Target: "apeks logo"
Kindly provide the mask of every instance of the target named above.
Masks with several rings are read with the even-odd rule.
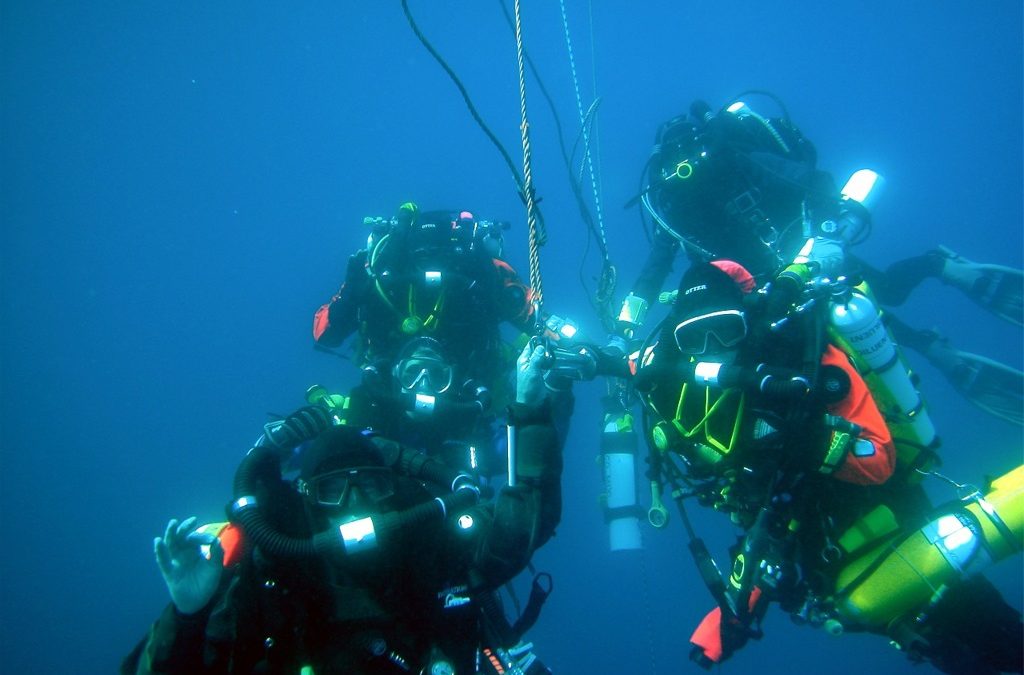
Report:
[[[683,292],[684,296],[702,290],[707,290],[707,284],[701,284],[690,288]]]
[[[442,607],[445,609],[450,609],[462,606],[471,602],[471,598],[467,595],[468,589],[468,585],[456,585],[443,590],[437,593],[438,600],[442,600]]]

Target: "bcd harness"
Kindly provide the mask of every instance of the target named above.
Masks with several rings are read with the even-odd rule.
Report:
[[[849,390],[850,380],[840,368],[822,366],[826,334],[823,312],[789,310],[786,322],[770,322],[779,328],[761,330],[761,340],[788,338],[790,354],[799,343],[799,368],[789,369],[762,364],[752,367],[715,365],[677,361],[657,368],[657,357],[641,368],[636,379],[644,401],[645,427],[653,431],[649,434],[653,512],[663,511],[659,494],[665,489],[676,504],[689,539],[688,547],[701,576],[719,608],[722,630],[741,641],[760,636],[760,621],[769,600],[777,599],[800,574],[788,568],[805,516],[796,510],[807,487],[816,482],[813,477],[830,474],[843,459],[859,429],[843,420],[823,414],[826,402],[842,399]],[[689,519],[683,503],[687,497],[696,497],[700,503],[731,513],[734,521],[746,529],[742,543],[734,552],[733,570],[724,578]],[[823,418],[831,439],[818,467],[787,465],[786,445],[806,443],[805,433]],[[669,382],[685,382],[671,412],[664,407],[673,397],[657,390]],[[682,458],[687,468],[681,470],[672,457]],[[643,369],[653,367],[653,372],[643,378]]]

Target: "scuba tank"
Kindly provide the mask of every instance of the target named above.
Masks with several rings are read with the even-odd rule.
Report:
[[[889,428],[897,453],[897,468],[907,479],[915,478],[914,469],[927,468],[936,460],[934,449],[939,443],[925,405],[912,380],[911,373],[872,299],[870,291],[865,283],[852,288],[840,278],[834,281],[822,279],[824,287],[831,286],[833,290],[828,309],[830,337],[852,360],[863,377]],[[875,171],[862,169],[854,173],[842,189],[842,215],[838,224],[833,224],[837,234],[852,245],[862,240],[870,231],[870,207],[876,204],[885,180]],[[809,239],[792,264],[785,269],[776,282],[790,287],[787,291],[794,293],[815,275],[807,264],[813,259],[814,240]]]
[[[600,454],[604,483],[603,506],[609,534],[609,551],[639,550],[643,548],[639,524],[641,510],[637,500],[637,468],[638,440],[633,416],[625,402],[623,382],[609,383],[609,394],[605,399],[606,403],[600,442]],[[621,335],[614,336],[611,344],[624,355],[628,350],[628,341],[642,325],[647,313],[647,301],[631,292],[625,300],[617,320]]]
[[[609,547],[611,551],[642,549],[639,525],[639,508],[637,504],[636,472],[637,438],[632,416],[626,409],[616,411],[610,411],[605,414],[600,443],[605,488],[604,497],[605,518],[609,529]]]
[[[866,286],[862,284],[854,289],[844,288],[834,295],[829,308],[830,334],[835,341],[854,362],[864,379],[887,423],[897,451],[898,470],[905,473],[906,478],[912,477],[914,469],[927,467],[934,459],[933,448],[937,446],[937,436],[924,402],[912,382],[910,372],[870,298]]]
[[[630,410],[628,390],[623,378],[628,372],[623,365],[621,373],[617,367],[623,363],[627,347],[626,339],[614,335],[605,348],[594,348],[584,345],[557,347],[551,351],[548,367],[549,375],[574,380],[591,380],[599,374],[609,376],[608,391],[603,400],[603,417],[600,441],[600,460],[603,476],[604,489],[602,500],[605,520],[609,529],[609,549],[613,551],[642,549],[639,521],[642,510],[637,502],[637,466],[636,462],[638,443],[633,414]],[[552,331],[564,335],[564,331]]]
[[[938,602],[949,585],[1021,550],[1024,531],[1024,465],[995,480],[984,497],[977,491],[951,507],[943,509],[923,527],[907,535],[890,534],[877,543],[864,543],[870,547],[839,572],[833,602],[840,626],[876,630],[894,627],[896,620],[914,613],[926,614],[930,606]],[[859,538],[853,527],[843,538]],[[840,547],[848,548],[840,538]]]

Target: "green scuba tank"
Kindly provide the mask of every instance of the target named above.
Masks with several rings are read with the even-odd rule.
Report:
[[[948,509],[944,509],[924,526],[908,535],[897,533],[886,536],[850,562],[838,575],[833,602],[840,624],[851,628],[880,630],[892,625],[896,619],[918,612],[939,599],[945,587],[1021,550],[1024,531],[1024,465],[995,480],[986,494],[975,493]]]

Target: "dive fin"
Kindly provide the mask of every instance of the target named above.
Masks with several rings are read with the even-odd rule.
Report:
[[[1001,265],[975,263],[942,246],[936,252],[944,258],[943,266],[939,277],[943,282],[957,287],[969,296],[973,301],[1002,319],[1020,326],[1024,323],[1024,271]]]
[[[1024,425],[1024,372],[983,356],[954,349],[944,338],[936,338],[923,353],[927,359],[943,373],[958,392],[981,409],[1006,421],[1019,425]]]

